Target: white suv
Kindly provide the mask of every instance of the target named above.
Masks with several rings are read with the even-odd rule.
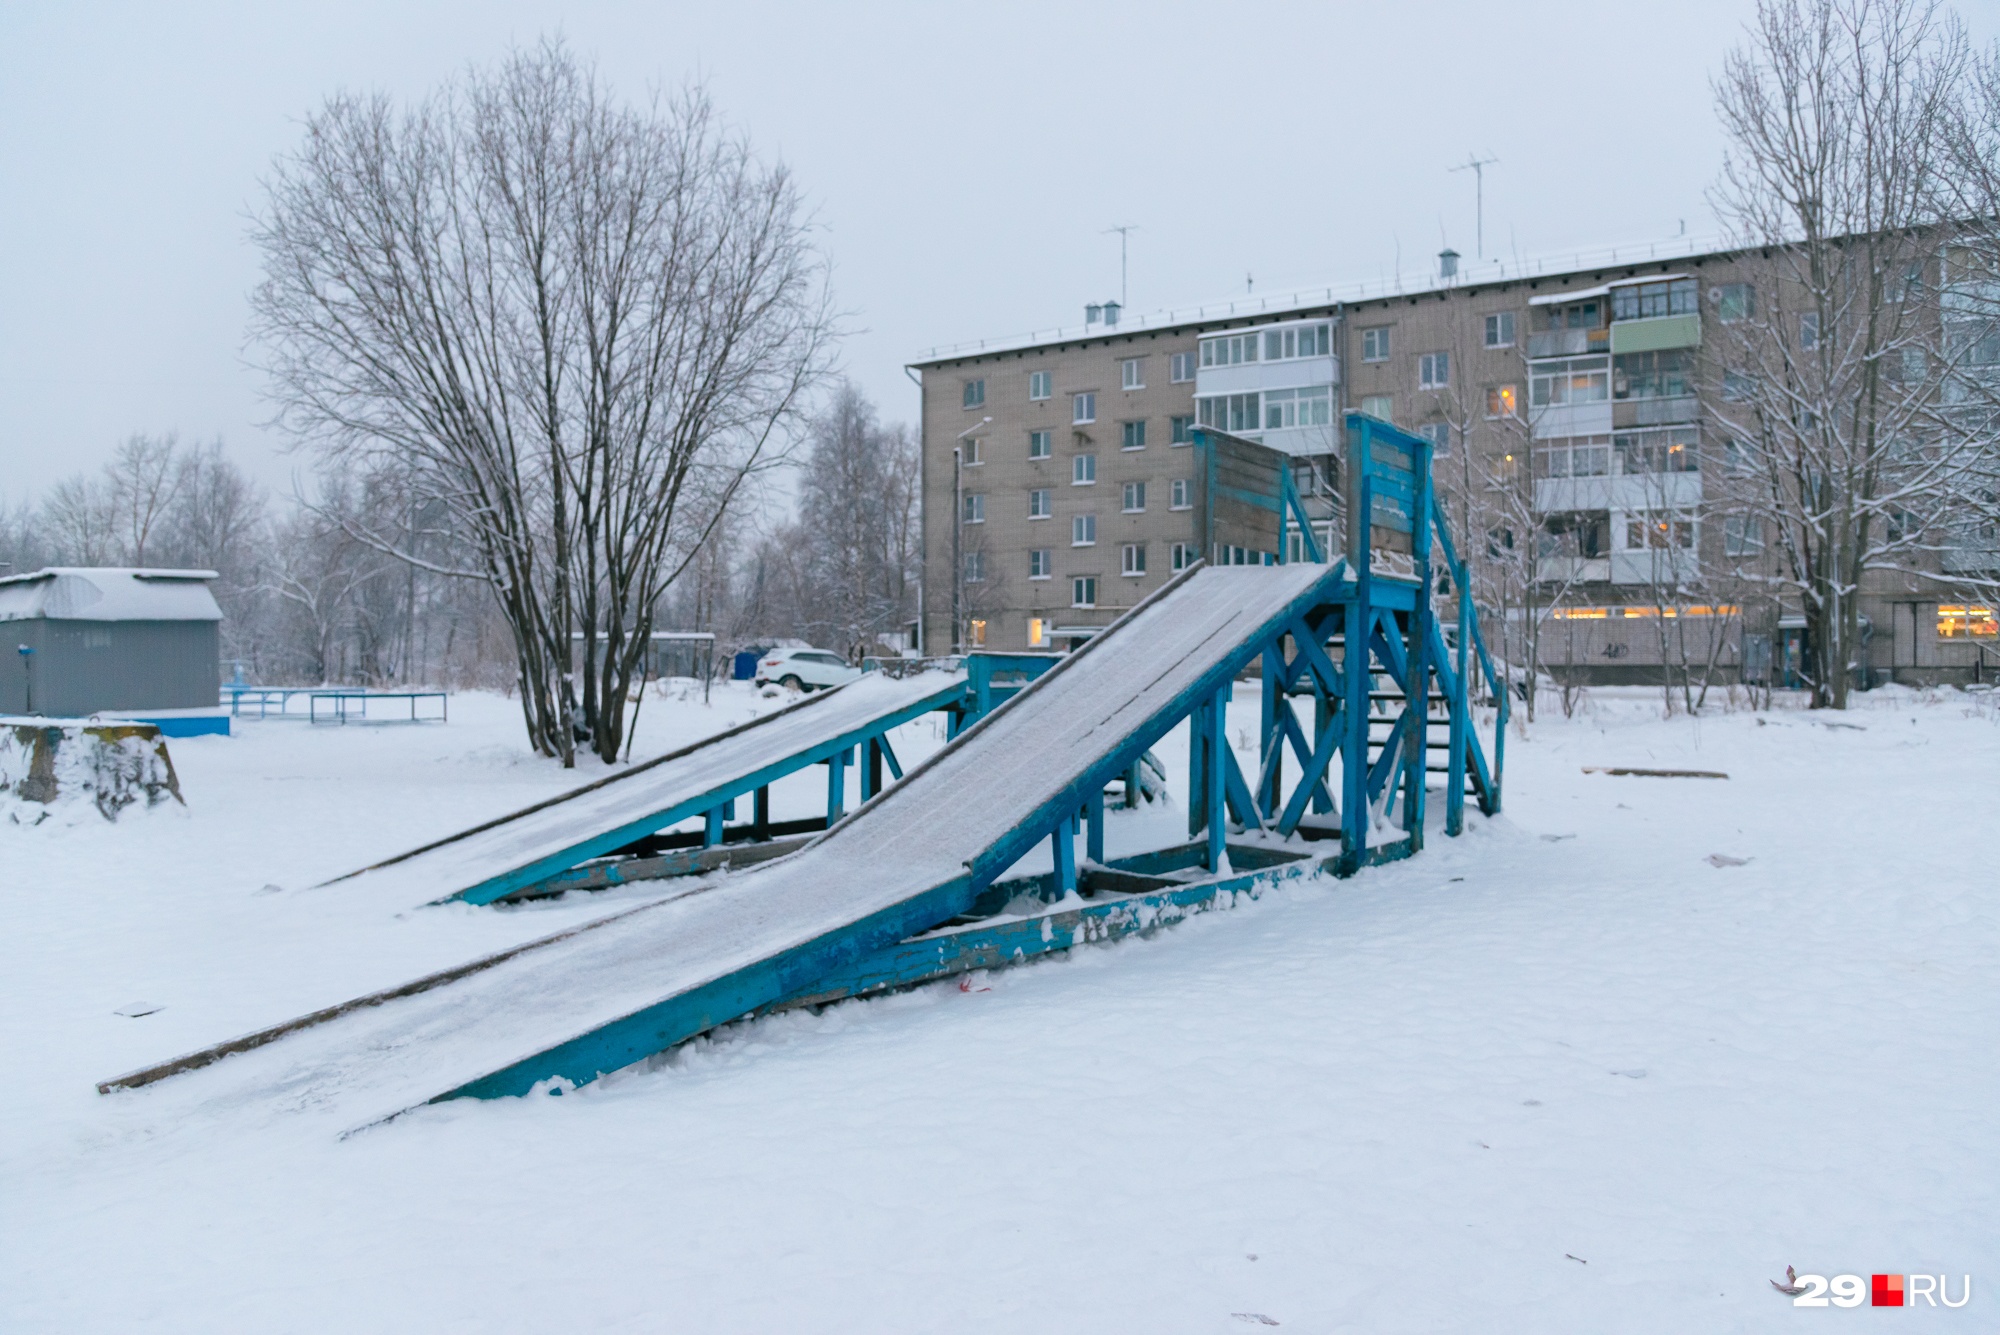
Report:
[[[775,683],[794,690],[807,690],[837,686],[859,678],[863,673],[835,654],[811,648],[773,649],[759,661],[753,681],[760,686]]]

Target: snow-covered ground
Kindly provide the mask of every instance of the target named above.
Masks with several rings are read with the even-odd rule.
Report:
[[[421,908],[315,882],[588,779],[527,756],[515,706],[495,697],[455,696],[450,725],[334,729],[275,722],[172,744],[188,810],[0,828],[0,1043],[11,1080],[0,1102],[0,1330],[1226,1331],[1230,1330],[1761,1331],[1854,1318],[1796,1311],[1765,1282],[1790,1265],[1821,1272],[1972,1274],[1973,1304],[1920,1321],[1988,1330],[2000,1254],[2000,898],[1991,849],[2000,808],[2000,716],[1973,696],[1875,692],[1844,718],[1788,710],[1661,720],[1655,695],[1600,691],[1577,720],[1545,719],[1507,744],[1507,814],[1404,864],[1302,886],[1159,934],[972,981],[754,1023],[568,1098],[449,1104],[342,1142],[297,1116],[165,1121],[146,1091],[99,1097],[95,1080],[591,917],[654,892],[644,887],[515,909]],[[649,700],[635,754],[652,755],[778,704],[732,688],[712,702]],[[1728,781],[1585,775],[1600,764],[1727,770]],[[779,815],[804,814],[818,793],[810,774],[779,796]],[[939,742],[925,721],[897,739],[906,764]],[[1114,819],[1114,846],[1157,813]]]

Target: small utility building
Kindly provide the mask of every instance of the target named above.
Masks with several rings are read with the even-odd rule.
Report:
[[[0,578],[0,645],[9,661],[0,665],[0,713],[72,717],[107,711],[215,709],[220,694],[219,608],[208,586],[215,571],[114,568],[49,568],[30,574]]]

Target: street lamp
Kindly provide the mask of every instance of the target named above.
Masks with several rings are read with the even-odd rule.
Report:
[[[963,652],[962,634],[963,622],[963,586],[964,580],[962,543],[963,509],[962,474],[963,462],[963,446],[960,442],[994,420],[988,415],[956,436],[953,448],[954,472],[954,519],[952,557],[954,571],[952,609],[953,618],[952,641],[954,653]]]

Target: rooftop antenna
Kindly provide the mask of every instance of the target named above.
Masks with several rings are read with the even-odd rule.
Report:
[[[1106,229],[1101,234],[1118,233],[1121,239],[1121,288],[1120,307],[1129,305],[1129,294],[1127,284],[1127,250],[1129,233],[1136,230],[1144,230],[1139,225],[1114,225]]]
[[[1254,277],[1250,272],[1246,271],[1246,294],[1254,293]]]
[[[1476,173],[1476,255],[1483,260],[1483,166],[1498,164],[1499,158],[1491,156],[1483,159],[1469,153],[1467,162],[1451,168],[1453,172],[1470,169]]]

